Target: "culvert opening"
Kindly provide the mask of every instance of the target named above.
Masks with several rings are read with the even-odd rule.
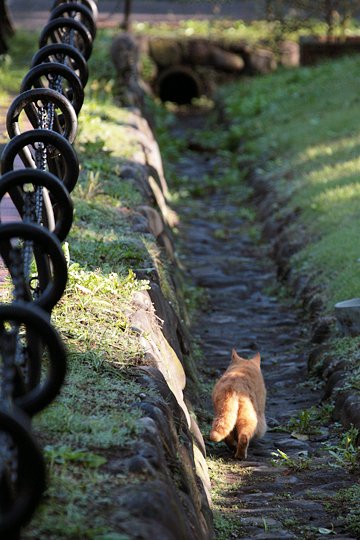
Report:
[[[159,78],[157,83],[158,89],[158,95],[163,102],[169,101],[181,105],[190,104],[194,98],[199,98],[202,94],[200,81],[197,76],[192,70],[182,67],[174,67],[162,73]]]

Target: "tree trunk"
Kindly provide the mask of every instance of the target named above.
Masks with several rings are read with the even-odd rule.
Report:
[[[325,0],[325,18],[327,26],[327,36],[330,40],[333,37],[335,24],[335,15],[334,0]]]
[[[124,16],[123,21],[121,24],[121,28],[125,30],[125,31],[129,31],[130,29],[130,19],[132,7],[132,0],[125,0],[124,7]]]

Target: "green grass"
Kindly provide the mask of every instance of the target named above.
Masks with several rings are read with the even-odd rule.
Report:
[[[38,45],[35,34],[23,31],[17,31],[14,37],[8,41],[9,49],[8,53],[4,55],[0,55],[0,77],[1,81],[0,88],[0,94],[1,102],[7,101],[10,95],[17,95],[19,90],[19,86],[22,79],[27,72],[33,55],[38,49]]]
[[[311,68],[305,68],[289,71],[281,71],[269,76],[248,80],[225,89],[223,93],[228,116],[233,119],[227,142],[233,145],[241,144],[241,161],[250,160],[257,168],[257,172],[269,182],[285,206],[273,210],[276,218],[292,210],[295,216],[288,228],[303,242],[303,247],[292,259],[292,264],[300,271],[314,276],[314,283],[320,288],[327,311],[332,313],[333,305],[338,301],[360,295],[359,277],[358,208],[360,200],[358,181],[359,160],[358,153],[360,139],[359,122],[359,99],[357,89],[360,79],[360,63],[357,56]]]
[[[218,457],[208,455],[207,460],[212,487],[212,501],[214,517],[214,527],[217,540],[227,540],[233,537],[241,537],[244,533],[240,518],[236,513],[236,505],[234,500],[231,496],[228,477],[231,476],[232,480],[231,487],[231,493],[236,492],[236,488],[241,486],[244,481],[244,477],[248,476],[246,469],[237,467],[237,464],[232,461],[226,461]]]
[[[328,507],[339,515],[344,517],[346,527],[348,531],[358,537],[360,534],[360,511],[358,502],[360,498],[360,484],[358,483],[349,488],[345,488],[338,491],[328,504]]]
[[[136,271],[155,267],[152,258],[156,252],[159,265],[161,258],[154,240],[148,235],[142,236],[131,229],[129,216],[143,200],[139,187],[123,173],[136,152],[140,151],[131,122],[130,113],[115,106],[112,100],[112,68],[108,58],[109,32],[99,32],[89,68],[91,75],[86,92],[85,103],[79,117],[79,129],[76,142],[81,168],[79,182],[72,195],[75,208],[74,224],[68,238],[69,276],[67,290],[53,312],[52,320],[64,339],[68,350],[68,375],[60,395],[51,405],[34,418],[33,425],[36,436],[44,448],[49,476],[48,488],[43,502],[22,535],[24,539],[54,540],[63,539],[126,540],[127,536],[113,531],[120,529],[114,517],[113,494],[138,481],[138,475],[128,473],[122,458],[128,456],[139,435],[140,403],[144,390],[136,381],[134,367],[142,363],[144,354],[137,334],[129,324],[133,293],[148,289],[148,281],[137,278]],[[12,43],[11,60],[7,56],[0,67],[0,94],[6,104],[17,93],[33,52],[37,47],[38,36],[33,33],[17,34]],[[107,466],[115,459],[118,463],[116,473]],[[151,389],[145,389],[146,395],[152,395]]]
[[[298,40],[300,36],[313,35],[326,35],[327,28],[325,23],[315,20],[301,21],[289,19],[284,27],[277,21],[269,22],[263,19],[246,22],[242,20],[226,19],[219,17],[208,20],[191,19],[174,22],[163,22],[156,25],[144,22],[136,22],[136,17],[134,17],[133,31],[138,34],[143,34],[155,37],[184,39],[201,38],[231,42],[245,42],[249,44],[259,44],[276,48],[276,42],[280,39]],[[353,34],[359,33],[359,24],[354,19],[347,30]],[[341,35],[341,28],[335,28],[335,35]]]

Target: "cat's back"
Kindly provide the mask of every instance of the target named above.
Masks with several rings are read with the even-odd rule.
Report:
[[[263,410],[265,406],[266,396],[266,390],[264,381],[259,364],[251,360],[235,359],[230,365],[216,384],[213,391],[213,399],[226,399],[227,396],[234,393],[238,394],[238,397],[249,397],[256,410]]]
[[[232,389],[243,388],[248,389],[259,386],[260,387],[264,386],[263,378],[260,369],[250,361],[246,361],[242,362],[232,363],[227,369],[218,381],[215,386],[219,388],[234,388]]]

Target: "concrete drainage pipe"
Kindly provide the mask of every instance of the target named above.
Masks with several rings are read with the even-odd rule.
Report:
[[[158,95],[163,102],[169,101],[179,104],[179,105],[190,104],[194,98],[199,98],[203,93],[203,85],[197,73],[192,69],[186,66],[178,65],[164,70],[159,75],[156,84],[156,90]]]

